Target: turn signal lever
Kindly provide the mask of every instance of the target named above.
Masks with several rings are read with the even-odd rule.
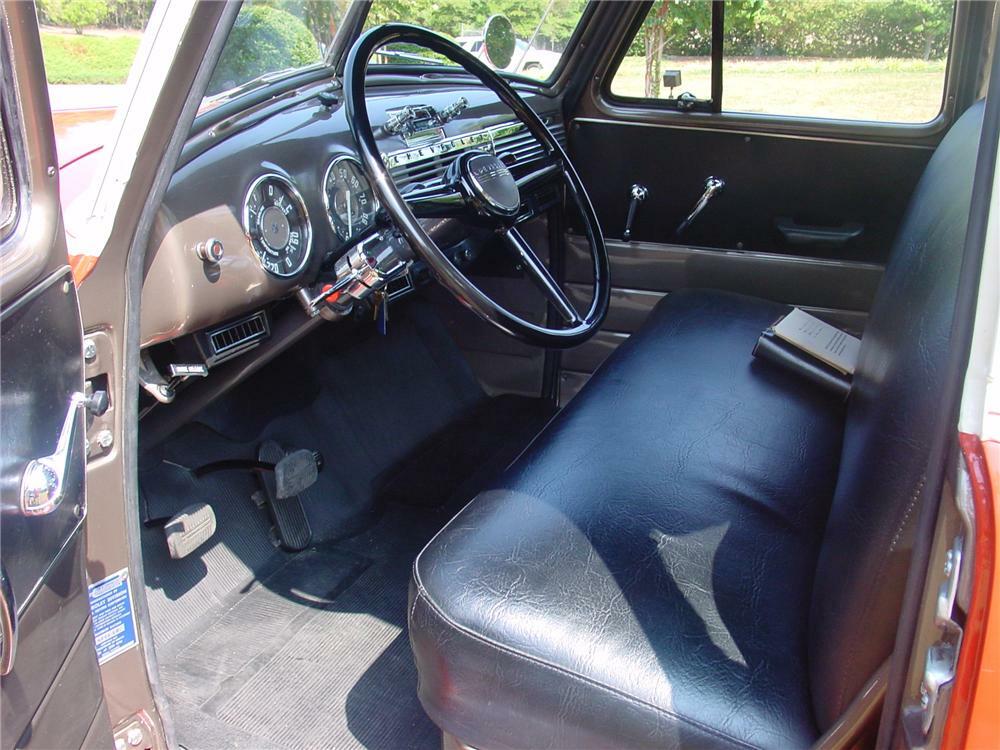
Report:
[[[406,240],[397,231],[389,230],[375,236],[368,241],[360,243],[341,257],[334,266],[335,281],[323,284],[316,290],[300,289],[297,296],[307,313],[312,317],[325,313],[334,317],[341,317],[350,312],[354,303],[382,290],[389,282],[406,273],[414,257]]]

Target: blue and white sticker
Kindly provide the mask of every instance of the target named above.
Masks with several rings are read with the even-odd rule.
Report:
[[[89,586],[89,599],[93,622],[93,630],[99,664],[103,664],[136,646],[137,642],[137,633],[128,571],[127,567]]]

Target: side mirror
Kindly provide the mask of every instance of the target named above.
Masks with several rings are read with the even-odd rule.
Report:
[[[485,24],[483,32],[483,53],[486,60],[494,68],[503,69],[510,65],[515,51],[515,33],[512,25],[508,18],[498,14],[490,17]]]
[[[680,86],[682,82],[681,70],[664,70],[662,74],[662,82],[663,88],[669,88],[670,90],[669,96],[673,99],[673,89]]]

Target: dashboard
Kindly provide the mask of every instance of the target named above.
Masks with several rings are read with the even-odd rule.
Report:
[[[197,335],[208,367],[226,359],[214,344],[216,332],[261,316],[267,307],[315,281],[322,268],[329,268],[376,220],[380,206],[356,155],[339,88],[327,82],[318,95],[302,95],[224,120],[189,144],[169,185],[156,220],[146,263],[140,319],[141,345],[147,347]],[[542,154],[540,144],[488,90],[469,83],[414,80],[379,87],[369,98],[369,111],[384,160],[400,190],[439,182],[455,155],[466,149],[485,149],[504,156],[513,170],[529,167]],[[526,99],[561,141],[566,142],[556,99],[525,93]],[[424,113],[447,113],[422,130],[403,129],[400,123]],[[266,311],[262,323],[251,330],[268,333]]]

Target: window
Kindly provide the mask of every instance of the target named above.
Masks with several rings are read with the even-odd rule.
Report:
[[[529,0],[517,3],[488,0],[376,0],[372,4],[365,23],[365,29],[387,22],[405,22],[422,26],[452,38],[458,45],[482,59],[492,67],[538,80],[547,80],[552,76],[584,12],[586,0]],[[490,59],[483,37],[486,22],[499,15],[506,18],[514,29],[514,47],[501,63]],[[445,61],[421,49],[387,45],[388,54],[379,55],[372,61],[396,64],[441,64]]]
[[[348,3],[323,0],[304,0],[297,2],[274,0],[246,0],[242,5],[227,39],[207,90],[202,112],[257,85],[263,85],[276,74],[289,72],[321,63],[346,11]]]
[[[58,0],[41,0],[37,3],[41,41],[60,166],[65,165],[103,145],[108,126],[116,111],[153,7],[151,0],[75,2],[62,2]]]
[[[924,123],[936,118],[942,107],[953,12],[952,0],[728,0],[716,9],[708,0],[656,0],[612,79],[611,92],[615,96],[660,99],[684,109],[684,96],[701,109],[741,113],[902,123]],[[723,37],[712,65],[712,14]],[[715,102],[709,82],[714,71],[722,101]]]
[[[712,3],[707,0],[658,0],[652,6],[613,79],[611,91],[618,96],[675,100],[683,94],[689,94],[698,99],[711,100],[711,83]]]

